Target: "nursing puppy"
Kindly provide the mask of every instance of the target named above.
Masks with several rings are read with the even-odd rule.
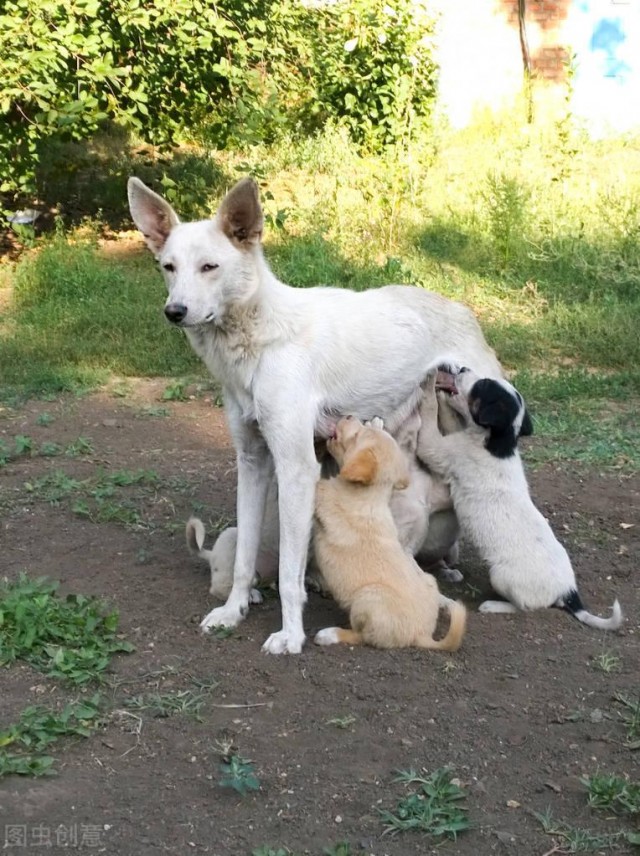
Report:
[[[435,579],[423,571],[401,546],[390,508],[392,491],[407,488],[408,472],[405,458],[393,438],[380,428],[364,425],[355,418],[348,417],[338,422],[334,438],[328,441],[328,448],[340,467],[339,476],[321,481],[316,488],[314,542],[316,562],[329,589],[340,606],[349,611],[351,629],[331,627],[319,631],[314,638],[317,644],[328,645],[340,642],[351,644],[367,644],[381,648],[416,647],[452,651],[460,648],[466,624],[466,610],[461,603],[452,601],[440,594]],[[433,637],[441,605],[450,613],[450,627],[445,637],[437,642]]]
[[[490,567],[490,578],[493,589],[507,601],[487,600],[478,607],[481,612],[513,612],[554,606],[565,609],[581,622],[602,629],[617,629],[622,623],[622,614],[618,601],[614,602],[612,616],[605,620],[586,611],[578,592],[574,572],[566,551],[555,537],[547,521],[533,504],[517,447],[518,437],[532,434],[532,424],[521,395],[507,381],[481,378],[469,369],[451,364],[430,372],[425,382],[421,411],[422,425],[416,453],[449,483],[455,510],[461,526]],[[438,403],[436,389],[449,396],[449,404],[466,424],[464,430],[445,436],[440,435],[437,423]]]
[[[450,582],[460,582],[462,575],[454,566],[458,560],[459,525],[454,511],[449,488],[441,477],[431,473],[417,457],[418,440],[421,423],[419,411],[415,410],[394,437],[406,459],[409,476],[408,486],[403,490],[393,490],[390,507],[401,544],[409,554],[416,557],[424,567]],[[439,402],[439,411],[448,410],[448,402]]]
[[[453,565],[457,563],[459,527],[452,503],[449,489],[441,478],[433,475],[418,460],[416,454],[420,424],[420,413],[416,410],[403,425],[396,436],[397,442],[405,457],[409,475],[407,489],[392,491],[391,509],[401,545],[410,555],[418,557],[422,565],[449,582],[459,582],[463,576]],[[210,564],[210,594],[224,601],[229,595],[232,587],[237,545],[237,527],[227,527],[220,534],[211,549],[204,549],[205,532],[204,525],[198,518],[191,517],[186,524],[186,540],[189,551]],[[258,582],[277,578],[279,555],[279,531],[277,485],[274,477],[270,485],[261,532],[254,587]],[[324,586],[311,554],[307,567],[306,586],[324,592]],[[262,599],[257,589],[253,588],[250,597],[250,603],[260,603]],[[382,427],[382,420],[372,420],[372,424]]]

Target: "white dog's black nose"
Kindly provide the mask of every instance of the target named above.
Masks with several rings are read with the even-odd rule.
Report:
[[[188,309],[185,305],[177,303],[170,303],[165,306],[164,312],[166,317],[171,323],[178,324],[182,322],[187,315]]]

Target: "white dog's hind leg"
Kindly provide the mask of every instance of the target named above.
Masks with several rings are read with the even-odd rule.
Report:
[[[237,544],[232,588],[226,603],[208,613],[199,626],[205,632],[216,626],[234,627],[244,618],[248,610],[250,599],[250,591],[254,578],[267,492],[273,472],[273,463],[267,447],[256,425],[250,425],[243,421],[231,398],[226,398],[228,420],[238,454],[237,459],[238,467],[237,512],[238,521]]]
[[[518,608],[508,601],[486,600],[478,606],[478,611],[484,613],[490,613],[511,614],[519,612]]]

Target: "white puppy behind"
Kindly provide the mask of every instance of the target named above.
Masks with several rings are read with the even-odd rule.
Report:
[[[421,409],[422,424],[417,454],[450,484],[453,502],[460,525],[489,565],[492,586],[506,601],[486,601],[478,608],[483,612],[511,612],[556,606],[567,610],[581,622],[600,629],[613,630],[622,624],[622,612],[616,599],[611,618],[603,619],[586,611],[579,594],[572,565],[565,549],[556,539],[547,521],[532,502],[517,446],[518,437],[532,433],[532,425],[522,398],[512,385],[503,380],[483,379],[470,370],[456,365],[447,365],[427,376]],[[466,424],[464,430],[445,436],[441,436],[437,423],[438,407],[436,385],[450,397],[449,402]]]

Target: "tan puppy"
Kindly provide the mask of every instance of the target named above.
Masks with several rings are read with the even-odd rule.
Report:
[[[401,546],[390,508],[392,490],[406,488],[410,480],[406,460],[394,439],[380,428],[365,426],[355,418],[347,417],[338,423],[334,438],[328,441],[328,449],[341,468],[339,476],[319,482],[316,490],[314,544],[316,560],[327,586],[338,603],[350,613],[351,629],[331,627],[319,631],[315,637],[315,643],[326,645],[340,642],[386,648],[413,646],[451,651],[459,649],[464,633],[466,621],[466,607],[441,595],[435,579],[421,570],[414,560]],[[432,639],[441,605],[450,612],[450,628],[442,641]]]

